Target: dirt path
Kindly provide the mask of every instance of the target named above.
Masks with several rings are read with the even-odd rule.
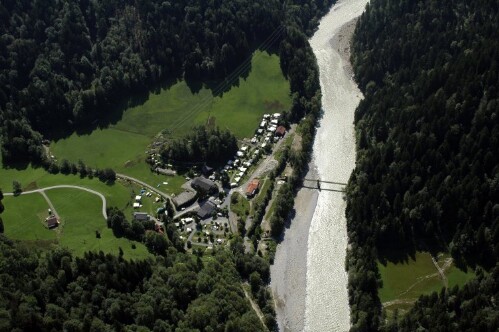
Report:
[[[57,218],[57,219],[61,219],[60,218],[54,206],[44,191],[42,191],[38,192],[42,195],[49,206],[52,212]]]
[[[41,193],[44,197],[54,213],[56,215],[55,209],[47,196],[46,197],[45,191],[53,189],[67,188],[72,189],[76,189],[85,191],[91,193],[100,197],[102,201],[102,214],[105,219],[107,219],[107,210],[106,212],[107,203],[106,198],[100,193],[94,190],[87,188],[79,186],[71,185],[57,185],[34,190],[22,192],[20,195],[25,195],[33,193]],[[4,195],[9,196],[14,196],[14,193],[4,193]]]
[[[243,285],[242,288],[246,297],[249,301],[253,309],[257,315],[265,329],[268,331],[268,329],[266,325],[264,320],[264,316],[259,307],[253,300],[251,296],[245,288]]]
[[[438,265],[438,263],[433,256],[431,258],[433,263],[437,270],[444,284],[445,288],[448,288],[448,280],[444,272],[447,268],[449,268],[452,263],[452,259],[447,259],[444,264],[442,268]]]

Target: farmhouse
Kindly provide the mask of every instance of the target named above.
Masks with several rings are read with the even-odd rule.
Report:
[[[150,220],[150,216],[147,213],[143,212],[134,212],[133,216],[134,218],[134,220],[141,221],[148,221]]]
[[[286,131],[285,127],[283,126],[278,126],[276,129],[275,134],[276,136],[280,136],[281,137],[285,135]]]
[[[202,191],[206,193],[211,194],[218,192],[218,188],[216,184],[212,181],[203,177],[197,177],[193,179],[191,183],[191,187],[198,191]]]
[[[177,209],[187,205],[191,204],[196,198],[196,193],[192,191],[185,191],[183,192],[172,199],[173,202]]]
[[[198,217],[202,219],[205,219],[211,216],[215,210],[216,206],[215,204],[209,201],[206,201],[206,202],[200,205],[200,208],[197,213]]]
[[[47,226],[50,229],[57,227],[59,225],[59,221],[57,217],[54,215],[50,215],[50,216],[46,218]]]
[[[258,179],[253,179],[248,185],[247,189],[246,190],[246,196],[249,198],[253,197],[258,191],[260,183]]]

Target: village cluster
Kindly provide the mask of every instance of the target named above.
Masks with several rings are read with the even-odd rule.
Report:
[[[281,113],[264,115],[252,139],[245,139],[233,159],[229,160],[223,168],[216,170],[206,165],[195,169],[193,180],[186,176],[186,182],[181,187],[185,190],[177,195],[172,195],[172,201],[177,212],[173,218],[173,222],[180,232],[182,240],[187,244],[193,244],[210,247],[215,244],[220,244],[224,243],[226,236],[237,227],[229,221],[230,197],[233,190],[238,190],[244,193],[248,200],[257,194],[260,187],[260,180],[256,178],[250,180],[252,172],[255,168],[263,155],[271,153],[274,144],[286,134],[286,128],[280,124]],[[143,197],[150,197],[154,194],[143,188],[139,195],[135,196],[134,209],[139,210],[143,207],[142,202]],[[175,172],[169,164],[164,168],[156,161],[156,171],[161,174],[174,176]],[[139,220],[155,220],[159,226],[161,221],[143,212],[134,212],[134,219]],[[229,177],[230,188],[224,188],[221,179],[223,172]],[[158,217],[167,212],[164,207],[159,207],[156,212]],[[159,197],[155,197],[155,203],[161,203]]]

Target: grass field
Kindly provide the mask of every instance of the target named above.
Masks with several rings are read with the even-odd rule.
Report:
[[[81,255],[86,251],[102,251],[106,253],[118,254],[120,246],[124,253],[124,257],[130,259],[138,259],[147,257],[149,253],[143,244],[131,241],[124,238],[116,238],[106,224],[101,212],[102,201],[96,195],[75,189],[54,189],[46,192],[61,218],[61,224],[57,230],[60,245],[68,248],[73,251],[76,255]],[[96,231],[100,231],[101,236],[100,240],[96,236]],[[135,243],[137,249],[132,249],[132,243]]]
[[[410,258],[407,262],[396,264],[389,262],[385,265],[378,263],[378,267],[383,281],[383,287],[379,289],[378,294],[382,303],[393,302],[393,304],[387,307],[387,311],[396,309],[403,310],[410,308],[411,304],[421,295],[440,291],[445,285],[431,259],[431,255],[426,252],[417,252],[414,260]],[[461,286],[474,277],[474,273],[470,271],[465,272],[452,265],[443,271],[448,281],[448,287],[452,287],[456,285]],[[442,268],[449,256],[445,254],[441,254],[437,260],[438,265]]]
[[[39,242],[50,241],[56,243],[56,233],[45,226],[45,219],[48,215],[48,205],[41,194],[35,193],[30,195],[24,195],[16,197],[10,196],[5,196],[2,202],[5,206],[5,210],[2,215],[5,229],[5,235],[12,239],[24,240],[32,242]]]
[[[75,162],[80,159],[90,166],[99,168],[110,167],[119,172],[142,179],[152,185],[168,180],[150,173],[144,161],[145,151],[155,135],[163,131],[173,136],[181,136],[194,125],[208,122],[230,130],[240,138],[251,136],[264,113],[281,111],[290,108],[289,84],[281,74],[278,56],[256,51],[252,59],[252,68],[247,79],[241,79],[239,85],[232,88],[221,96],[214,97],[209,89],[203,88],[194,95],[185,82],[179,82],[166,90],[162,90],[157,94],[150,94],[146,102],[141,105],[127,109],[118,121],[106,128],[93,130],[90,134],[81,135],[75,134],[51,144],[51,153],[59,159],[67,159]],[[171,191],[179,190],[175,188]]]
[[[245,221],[250,211],[250,204],[248,200],[240,194],[238,192],[234,192],[231,197],[231,211],[235,213]],[[235,204],[233,202],[234,196],[237,201]]]

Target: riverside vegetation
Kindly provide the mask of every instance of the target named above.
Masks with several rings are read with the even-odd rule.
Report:
[[[499,316],[494,303],[498,295],[499,221],[499,133],[498,108],[499,8],[496,0],[472,1],[457,0],[452,2],[406,0],[402,1],[372,0],[357,24],[352,46],[352,61],[356,79],[365,97],[357,109],[355,120],[357,139],[357,166],[350,179],[347,190],[347,219],[351,248],[348,253],[349,288],[353,331],[398,330],[413,331],[418,329],[494,331],[499,328]],[[377,265],[378,258],[400,261],[420,250],[432,252],[449,252],[458,266],[464,269],[476,269],[477,278],[460,288],[445,289],[419,299],[405,316],[384,317],[377,291],[382,284]]]

